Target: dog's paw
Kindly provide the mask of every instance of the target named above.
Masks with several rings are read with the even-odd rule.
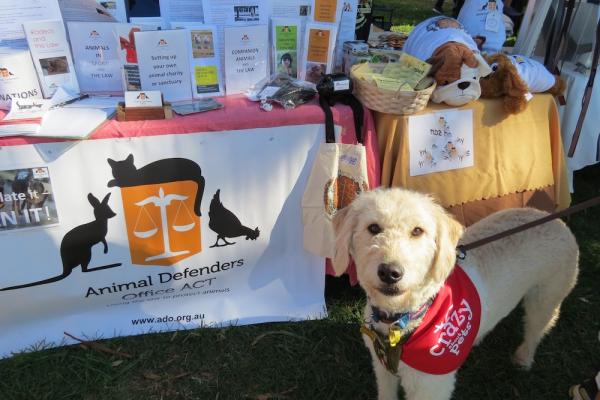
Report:
[[[512,358],[513,363],[522,368],[526,370],[530,370],[534,361],[534,359],[530,352],[525,345],[521,345],[514,354]]]

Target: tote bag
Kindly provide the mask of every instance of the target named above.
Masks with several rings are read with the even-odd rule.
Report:
[[[316,255],[329,258],[333,257],[335,240],[332,219],[336,212],[349,204],[363,191],[367,191],[369,187],[368,182],[365,146],[360,141],[360,134],[357,135],[358,144],[348,144],[336,143],[333,128],[333,120],[326,111],[326,143],[321,144],[317,154],[303,195],[302,203],[303,241],[306,250]],[[355,130],[360,133],[360,127],[355,122]]]

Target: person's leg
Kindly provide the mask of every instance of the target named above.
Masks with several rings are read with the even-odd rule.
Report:
[[[443,13],[443,6],[444,0],[436,0],[436,2],[433,8],[433,11],[437,13]]]
[[[454,6],[452,12],[452,16],[453,18],[457,18],[460,11],[464,3],[464,0],[455,0],[454,2]]]

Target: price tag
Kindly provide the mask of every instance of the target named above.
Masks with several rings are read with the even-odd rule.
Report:
[[[500,21],[501,16],[499,12],[497,11],[490,11],[492,12],[488,12],[485,23],[485,29],[486,31],[495,32],[495,33],[499,31],[501,20]]]

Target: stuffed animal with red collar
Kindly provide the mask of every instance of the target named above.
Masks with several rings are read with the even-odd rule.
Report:
[[[481,80],[481,98],[503,98],[504,110],[509,114],[516,114],[526,110],[530,93],[548,93],[558,96],[564,93],[566,85],[563,79],[547,70],[543,64],[532,59],[518,55],[507,55],[499,53],[485,56],[492,69],[492,73]]]
[[[476,43],[457,20],[443,16],[436,16],[419,23],[410,34],[402,51],[433,64],[430,75],[436,80],[437,86],[432,95],[431,100],[437,103],[444,103],[454,106],[460,106],[479,98],[481,92],[479,83],[480,77],[485,76],[491,72],[490,67],[480,54]]]

